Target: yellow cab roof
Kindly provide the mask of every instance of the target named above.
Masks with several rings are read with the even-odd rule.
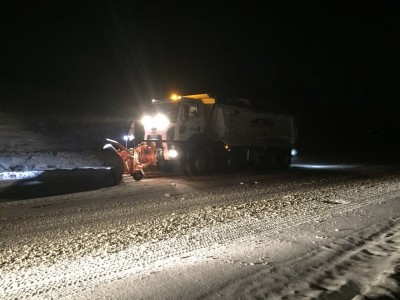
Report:
[[[207,94],[193,94],[195,95],[190,95],[182,96],[182,98],[187,98],[201,100],[203,104],[215,104],[216,101],[215,98],[211,97]]]

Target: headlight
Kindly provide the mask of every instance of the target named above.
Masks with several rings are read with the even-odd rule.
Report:
[[[153,125],[152,117],[147,115],[148,116],[144,116],[141,120],[141,122],[145,129],[150,129],[154,126]]]
[[[178,154],[178,152],[176,150],[172,149],[170,150],[169,151],[169,157],[172,158],[176,158]]]
[[[141,121],[141,122],[145,129],[150,129],[154,128],[162,130],[166,129],[170,123],[168,119],[165,115],[161,114],[157,114],[156,116],[152,117],[147,115],[142,118]]]
[[[170,122],[166,116],[162,114],[159,114],[154,117],[154,119],[155,127],[162,130],[167,128]]]

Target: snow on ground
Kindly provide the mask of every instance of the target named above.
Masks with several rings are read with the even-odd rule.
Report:
[[[44,170],[65,169],[67,170],[79,168],[99,168],[104,167],[104,158],[100,153],[102,145],[102,140],[96,141],[98,144],[92,145],[90,149],[87,143],[91,142],[90,139],[96,133],[96,125],[86,120],[79,122],[75,122],[75,126],[80,125],[80,127],[67,129],[57,130],[53,129],[53,132],[47,132],[40,121],[35,120],[32,122],[21,116],[13,116],[0,111],[0,181],[5,180],[14,180],[30,178],[38,175]],[[57,124],[52,126],[57,128]]]
[[[111,189],[27,201],[2,203],[2,227],[4,252],[2,256],[0,276],[4,286],[1,296],[6,299],[18,298],[115,299],[141,298],[146,299],[204,298],[319,299],[373,299],[377,295],[395,298],[399,293],[400,218],[400,182],[399,173],[383,176],[363,176],[352,179],[352,175],[338,175],[334,177],[276,178],[269,176],[243,177],[216,176],[190,181],[180,178],[147,180],[134,184],[127,176],[124,183]],[[235,185],[225,184],[233,181]]]
[[[74,152],[59,152],[55,153],[47,152],[34,152],[9,152],[1,154],[0,167],[0,180],[14,180],[35,177],[45,170],[64,169],[87,168],[94,168],[104,166],[98,155],[88,152],[84,153]]]
[[[397,299],[400,295],[400,234],[399,213],[399,179],[382,184],[372,181],[366,185],[354,184],[350,189],[346,184],[336,187],[312,187],[307,191],[291,191],[277,197],[276,201],[257,193],[255,187],[245,193],[236,192],[237,196],[227,195],[235,203],[235,197],[239,198],[245,195],[251,199],[247,204],[206,207],[188,220],[197,224],[209,224],[183,238],[191,243],[184,243],[178,238],[137,249],[127,249],[120,254],[125,255],[131,251],[138,257],[148,257],[145,253],[150,250],[153,264],[139,264],[143,260],[131,261],[130,265],[140,265],[140,271],[131,268],[123,269],[130,275],[108,284],[99,286],[87,292],[69,297],[85,299],[92,297],[105,298],[111,294],[120,299],[126,299],[133,295],[139,295],[143,298],[154,299],[186,298],[229,299],[351,299],[383,299]],[[172,255],[164,261],[153,257],[170,251]],[[179,224],[179,216],[174,216],[170,224]],[[194,250],[196,243],[203,244],[203,249]],[[178,244],[179,251],[173,251]]]

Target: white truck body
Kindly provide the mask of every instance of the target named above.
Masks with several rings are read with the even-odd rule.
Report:
[[[288,115],[277,114],[234,105],[217,103],[215,99],[206,94],[200,94],[180,97],[172,100],[153,101],[151,114],[143,118],[141,122],[144,127],[144,140],[148,142],[155,142],[157,151],[157,161],[162,165],[175,161],[188,165],[188,169],[200,169],[190,171],[193,173],[203,174],[213,167],[209,165],[221,164],[231,168],[235,163],[239,165],[265,163],[272,165],[279,163],[286,166],[290,163],[290,152],[295,145],[297,134],[294,118]]]
[[[206,134],[209,138],[215,141],[223,141],[229,145],[240,146],[273,146],[277,147],[294,146],[296,137],[294,121],[292,117],[281,115],[276,115],[269,113],[257,111],[252,109],[220,104],[216,104],[216,106],[210,120]]]

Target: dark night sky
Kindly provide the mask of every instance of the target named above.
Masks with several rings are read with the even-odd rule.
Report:
[[[358,112],[358,123],[367,122],[376,113],[375,120],[388,115],[386,127],[396,127],[399,107],[400,51],[400,7],[398,1],[245,1],[234,5],[226,1],[216,1],[211,6],[199,2],[157,1],[100,1],[3,1],[1,5],[1,62],[0,87],[49,94],[45,104],[51,106],[55,97],[59,106],[78,108],[81,103],[99,106],[102,110],[114,107],[130,111],[135,104],[145,102],[152,98],[163,98],[174,90],[183,94],[206,92],[219,96],[234,96],[255,98],[279,104],[301,116],[314,113],[324,117],[336,112]],[[24,101],[21,97],[21,105],[29,106],[33,101]]]

